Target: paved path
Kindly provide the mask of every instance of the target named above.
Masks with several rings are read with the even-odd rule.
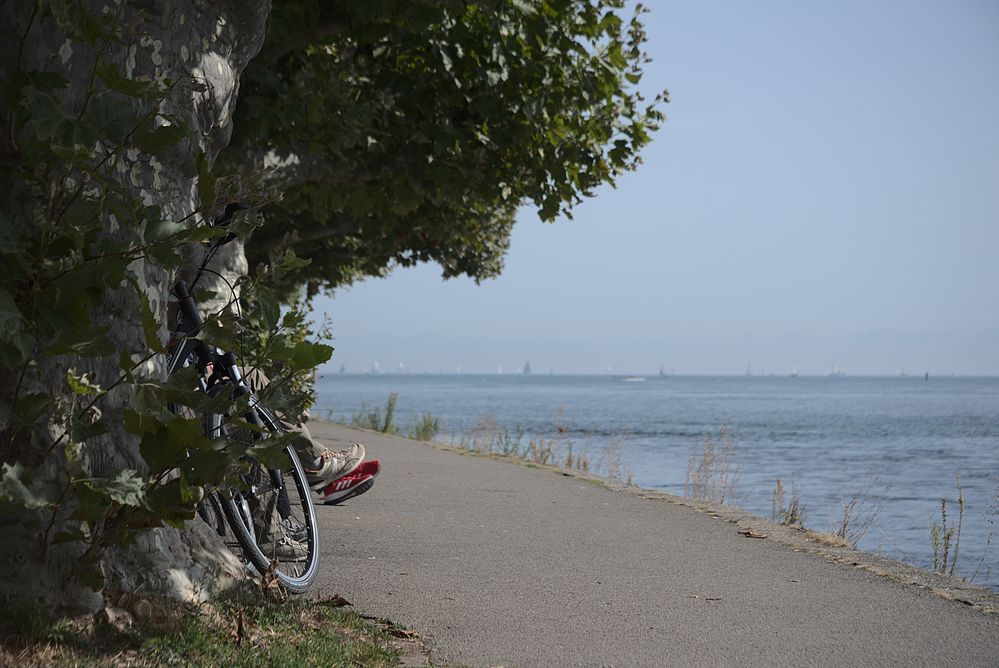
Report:
[[[483,457],[458,454],[410,441],[313,421],[312,433],[334,447],[355,439],[365,443],[370,457],[382,459],[384,469],[372,491],[340,506],[320,508],[324,563],[316,593],[344,595],[362,613],[389,618],[421,633],[436,663],[478,666],[733,666],[810,665],[999,666],[999,616],[936,595],[921,587],[901,583],[769,540],[756,540],[739,535],[737,525],[681,505],[650,500],[632,492],[609,490],[591,482]]]

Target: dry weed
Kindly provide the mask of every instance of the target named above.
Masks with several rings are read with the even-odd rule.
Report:
[[[879,477],[869,478],[858,491],[854,492],[843,505],[843,513],[841,518],[830,522],[831,526],[831,532],[847,541],[850,545],[856,545],[863,537],[871,527],[882,509],[887,495],[891,488],[891,484],[886,484],[882,491],[874,492],[875,487],[879,485]]]
[[[716,437],[709,435],[702,440],[700,448],[694,447],[690,453],[684,488],[685,497],[697,501],[725,504],[734,502],[735,491],[739,473],[733,462],[735,442],[731,429],[725,425]]]

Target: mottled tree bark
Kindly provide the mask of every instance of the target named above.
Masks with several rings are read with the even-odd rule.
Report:
[[[195,132],[166,155],[140,162],[120,162],[116,178],[148,204],[159,205],[170,219],[182,220],[197,208],[196,156],[201,151],[211,160],[227,144],[241,71],[262,46],[271,0],[169,0],[165,1],[87,0],[86,5],[93,12],[120,12],[122,22],[138,39],[109,47],[105,56],[130,78],[179,81],[172,96],[163,103],[163,111],[173,114]],[[204,598],[231,579],[241,577],[241,567],[211,531],[196,518],[183,530],[164,528],[142,532],[134,545],[107,553],[102,563],[109,591],[137,591],[187,600]],[[59,72],[70,81],[65,100],[71,110],[82,106],[96,55],[90,47],[67,38],[45,8],[27,0],[3,0],[0,22],[5,39],[1,46],[4,70],[10,72],[16,64],[26,70]],[[37,599],[68,608],[93,608],[102,604],[102,596],[70,583],[67,575],[81,549],[73,543],[42,550],[41,527],[0,517],[0,529],[4,534],[0,551],[0,592]],[[108,434],[89,440],[81,455],[93,476],[109,477],[124,469],[145,470],[135,437],[120,426],[124,397],[113,391],[98,405],[113,427]],[[57,394],[64,387],[67,370],[74,367],[105,388],[111,385],[120,373],[116,356],[83,362],[69,356],[48,356],[26,374],[24,390]],[[144,341],[137,294],[131,287],[109,286],[103,304],[92,314],[96,324],[111,324],[110,337],[119,349],[134,350]],[[139,260],[133,268],[155,312],[164,321],[171,276],[153,264]],[[241,244],[230,244],[217,260],[219,269],[232,275],[246,272]],[[62,459],[54,454],[45,462],[42,480],[57,495]],[[36,427],[33,437],[40,443],[54,443],[61,431],[55,417]],[[17,201],[17,193],[2,193],[4,207],[31,207],[31,202]],[[141,373],[164,374],[163,360],[153,359]],[[115,221],[106,221],[107,233],[114,235]]]

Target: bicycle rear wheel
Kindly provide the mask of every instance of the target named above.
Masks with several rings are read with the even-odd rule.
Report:
[[[262,577],[274,577],[281,586],[290,592],[301,593],[308,589],[318,573],[319,557],[318,529],[312,495],[304,470],[293,448],[289,446],[282,451],[287,461],[280,469],[269,468],[256,461],[251,461],[249,471],[243,478],[243,489],[218,493],[222,509],[245,558]],[[233,441],[266,437],[243,429],[228,429],[223,416],[210,417],[209,433]],[[266,411],[258,408],[263,423],[269,432],[278,433],[282,431],[276,419]]]

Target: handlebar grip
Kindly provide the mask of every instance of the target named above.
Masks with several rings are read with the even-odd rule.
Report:
[[[175,284],[172,292],[179,300],[183,300],[190,299],[190,296],[186,282],[187,281],[182,280],[178,280]]]
[[[242,210],[246,209],[249,207],[236,202],[230,202],[224,209],[223,213],[217,216],[210,221],[210,225],[214,227],[225,226],[236,212]]]
[[[189,292],[186,282],[182,280],[178,280],[175,284],[172,292],[178,298],[178,307],[183,317],[185,334],[193,334],[203,325],[203,320],[192,297]]]

